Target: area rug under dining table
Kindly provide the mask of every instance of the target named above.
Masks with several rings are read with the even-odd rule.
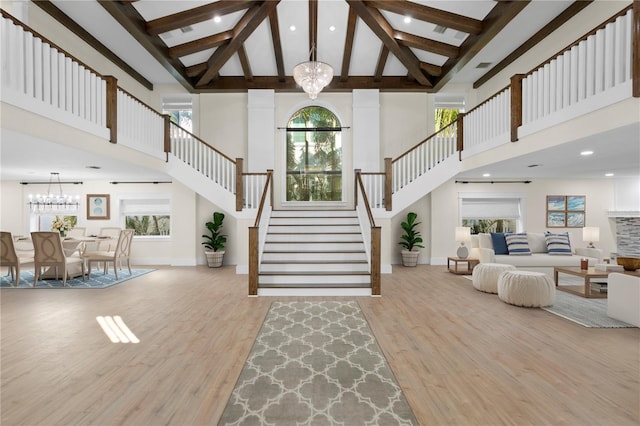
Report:
[[[67,289],[71,288],[76,289],[80,288],[87,289],[98,289],[110,287],[148,273],[154,271],[154,269],[132,269],[130,275],[128,270],[122,270],[118,272],[118,278],[116,278],[112,270],[105,274],[101,271],[92,271],[91,277],[87,277],[83,280],[81,276],[67,279],[65,287],[61,279],[39,279],[35,289],[51,288],[52,289]],[[0,277],[0,288],[5,289],[13,288],[14,289],[33,289],[34,275],[33,270],[21,271],[19,286],[16,286],[10,275],[4,275]]]
[[[299,301],[295,302],[273,302],[223,413],[219,425],[266,424],[282,425],[297,424],[319,425],[340,424],[411,425],[418,424],[356,301]]]

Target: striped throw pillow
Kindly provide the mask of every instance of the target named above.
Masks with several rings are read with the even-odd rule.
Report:
[[[527,233],[517,233],[515,234],[509,234],[505,235],[505,238],[509,255],[531,255],[531,251],[528,244]]]
[[[572,251],[571,247],[568,233],[555,234],[548,232],[545,234],[545,238],[549,255],[572,255]]]

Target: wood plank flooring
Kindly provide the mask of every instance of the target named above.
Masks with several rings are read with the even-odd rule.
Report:
[[[160,425],[216,425],[271,302],[285,298],[247,298],[247,276],[234,275],[235,268],[168,267],[104,290],[1,290],[1,303],[1,389],[0,424],[5,425]],[[640,425],[640,329],[588,329],[539,309],[518,308],[501,302],[496,296],[474,291],[469,280],[446,272],[446,267],[421,265],[416,268],[394,267],[394,274],[382,276],[382,298],[356,297],[419,421],[424,425],[586,425]],[[120,315],[140,340],[138,344],[112,344],[94,319],[100,315]]]

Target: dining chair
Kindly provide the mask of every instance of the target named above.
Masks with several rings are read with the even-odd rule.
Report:
[[[66,237],[69,238],[80,237],[84,237],[86,234],[86,228],[84,227],[74,227],[66,233]]]
[[[54,272],[53,276],[58,277],[62,276],[63,286],[66,286],[66,281],[70,276],[70,272],[73,266],[80,266],[83,282],[85,279],[85,268],[83,259],[79,256],[67,256],[64,251],[61,238],[59,232],[31,232],[32,239],[35,251],[34,256],[34,287],[36,286],[39,279],[43,274],[42,268],[47,267]]]
[[[115,249],[116,240],[118,239],[120,232],[123,229],[119,227],[104,227],[100,229],[99,236],[104,237],[108,237],[111,239],[104,241],[98,241],[98,251],[110,251]]]
[[[104,263],[104,274],[108,273],[108,263],[113,263],[115,277],[118,279],[118,268],[121,264],[122,261],[126,261],[129,272],[131,276],[130,258],[132,242],[134,231],[133,229],[120,230],[120,231],[114,251],[101,251],[85,252],[84,258],[87,263],[89,276],[91,277],[92,263],[96,262],[100,262]]]
[[[11,233],[2,231],[0,234],[0,267],[8,267],[8,273],[17,286],[19,286],[21,265],[33,264],[34,260],[33,254],[28,256],[24,255],[20,256],[16,251],[12,235]]]

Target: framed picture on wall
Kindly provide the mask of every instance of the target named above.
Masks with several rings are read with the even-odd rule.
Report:
[[[109,194],[87,194],[87,220],[110,220],[110,198]]]
[[[547,195],[547,227],[585,227],[586,200],[586,196],[582,195]]]

